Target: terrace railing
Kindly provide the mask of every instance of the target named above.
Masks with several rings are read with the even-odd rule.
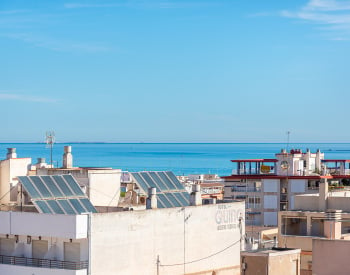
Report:
[[[21,266],[40,267],[44,268],[61,269],[76,270],[87,269],[88,267],[88,261],[73,262],[69,261],[63,261],[47,259],[32,258],[13,256],[0,255],[0,264],[18,265]]]

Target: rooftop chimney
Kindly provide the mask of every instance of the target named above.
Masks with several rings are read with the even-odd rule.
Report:
[[[192,186],[192,192],[190,196],[190,205],[195,206],[202,205],[202,201],[200,189],[200,185],[199,184],[195,184],[193,185]]]
[[[61,168],[73,168],[73,157],[71,152],[72,150],[71,146],[64,146],[63,163],[63,167]]]
[[[16,158],[17,158],[16,149],[17,148],[7,148],[7,159]]]
[[[148,197],[146,201],[146,209],[156,209],[157,207],[157,203],[156,188],[152,187],[148,189]]]
[[[341,237],[341,216],[342,210],[338,210],[328,209],[326,212],[326,219],[324,222],[324,235],[326,238],[333,239],[340,239]]]

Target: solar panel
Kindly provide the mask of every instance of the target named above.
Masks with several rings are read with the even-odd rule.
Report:
[[[178,199],[176,200],[180,201],[181,205],[183,206],[187,206],[189,205],[189,201],[184,198],[181,193],[177,192],[172,194]]]
[[[56,200],[48,200],[46,201],[49,206],[50,206],[53,211],[53,213],[58,214],[65,214],[65,213],[61,208],[57,202]]]
[[[144,193],[148,196],[148,187],[155,187],[157,190],[157,199],[159,208],[164,208],[187,206],[189,205],[189,196],[184,187],[172,172],[169,171],[165,172],[136,172],[130,173],[135,181],[135,182]]]
[[[138,173],[131,173],[131,174],[134,178],[143,191],[144,191],[147,195],[148,191],[149,186],[147,186],[146,182],[142,179]]]
[[[63,175],[64,180],[65,179],[69,186],[74,192],[76,196],[85,196],[85,195],[80,186],[79,185],[71,175]]]
[[[23,176],[19,177],[21,183],[30,196],[33,203],[40,213],[61,214],[79,214],[88,212],[97,213],[95,208],[81,189],[79,185],[71,175],[55,175],[53,176],[31,176],[27,177]]]
[[[184,187],[173,173],[168,171],[169,172],[165,172],[165,173],[170,179],[177,188],[179,190],[185,189],[184,188]]]
[[[166,208],[170,208],[175,206],[171,204],[169,200],[165,197],[165,194],[157,194],[158,199]]]
[[[41,198],[41,196],[39,192],[37,191],[32,183],[29,179],[28,177],[23,176],[19,176],[18,178],[23,186],[30,196],[31,198],[36,199]]]
[[[43,182],[40,178],[41,177],[35,176],[30,176],[29,178],[34,184],[41,194],[43,198],[53,198],[53,196]]]
[[[164,172],[158,172],[159,177],[161,178],[165,185],[166,184],[168,188],[168,189],[172,190],[176,190],[177,189],[175,185],[171,182]]]
[[[97,211],[90,201],[89,199],[85,198],[81,199],[79,199],[80,203],[84,206],[87,211],[88,212],[97,213]]]
[[[88,212],[80,203],[78,199],[68,199],[68,200],[74,208],[79,214],[86,212]]]
[[[61,176],[55,175],[52,177],[57,184],[60,189],[66,197],[73,197],[74,195],[72,191],[70,189],[66,183],[62,178]]]
[[[69,203],[67,200],[57,200],[58,203],[64,211],[68,214],[77,214],[78,212],[77,213]]]
[[[33,203],[39,210],[39,212],[48,214],[52,214],[52,212],[49,207],[45,201],[37,200],[39,201],[34,201]]]
[[[183,206],[175,197],[173,194],[174,193],[166,193],[164,194],[169,201],[171,201],[171,202],[175,207],[179,207]]]
[[[168,190],[168,188],[162,181],[157,174],[158,173],[153,172],[149,172],[150,177],[156,182],[159,187],[159,190],[157,191]]]
[[[56,197],[64,197],[63,193],[59,190],[52,178],[49,176],[41,176],[42,180],[46,183],[46,185],[52,194]]]

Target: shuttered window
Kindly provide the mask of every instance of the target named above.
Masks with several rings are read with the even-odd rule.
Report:
[[[64,260],[66,261],[75,262],[79,262],[80,260],[80,243],[78,243],[64,242]]]
[[[32,258],[43,259],[44,259],[48,251],[48,241],[42,240],[33,240],[32,243]]]

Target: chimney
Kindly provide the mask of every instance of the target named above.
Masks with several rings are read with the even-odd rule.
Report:
[[[195,206],[202,205],[202,201],[200,189],[200,185],[199,184],[196,184],[192,185],[192,192],[190,196],[190,204],[191,206]]]
[[[17,158],[16,148],[7,148],[7,159]]]
[[[157,203],[156,188],[152,187],[151,186],[148,190],[148,197],[146,201],[146,209],[156,209],[157,207]]]
[[[63,163],[63,167],[61,168],[73,168],[73,157],[71,152],[72,150],[71,146],[64,146]]]
[[[319,185],[319,193],[318,210],[321,211],[326,211],[327,207],[328,193],[328,183],[326,178],[321,178]]]
[[[340,239],[341,237],[341,216],[342,210],[338,210],[328,209],[326,212],[326,219],[324,222],[324,235],[326,238],[333,239]]]
[[[46,166],[45,158],[37,158],[37,162],[35,166],[38,168],[41,168]]]

